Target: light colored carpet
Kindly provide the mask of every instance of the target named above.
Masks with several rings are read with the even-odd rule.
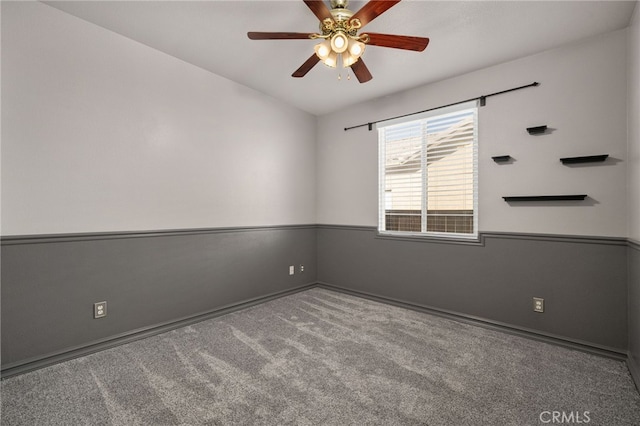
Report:
[[[553,413],[594,425],[640,425],[640,398],[624,363],[462,323],[318,288],[271,301],[251,308],[2,381],[2,425],[301,425],[524,425],[551,424]]]

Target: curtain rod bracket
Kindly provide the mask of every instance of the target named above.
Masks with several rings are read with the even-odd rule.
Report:
[[[480,104],[481,108],[482,107],[486,105],[486,96],[482,96],[479,98]]]

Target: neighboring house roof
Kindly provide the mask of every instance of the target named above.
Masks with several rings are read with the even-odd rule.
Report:
[[[434,163],[454,153],[461,148],[467,146],[473,142],[473,117],[468,117],[449,127],[445,130],[427,135],[427,165]],[[422,150],[420,140],[421,135],[411,137],[393,142],[394,146],[398,152],[409,154],[401,157],[400,156],[389,158],[389,153],[387,154],[386,165],[386,171],[388,174],[395,173],[410,173],[419,172],[421,168],[421,164]]]

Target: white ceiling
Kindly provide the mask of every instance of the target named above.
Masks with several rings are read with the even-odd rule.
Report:
[[[550,49],[560,45],[629,26],[636,1],[402,1],[364,28],[372,32],[422,36],[431,38],[429,46],[422,53],[371,46],[362,57],[374,78],[361,85],[355,78],[338,80],[338,71],[318,64],[302,79],[290,76],[313,52],[314,40],[284,40],[250,41],[245,34],[249,31],[277,31],[314,32],[318,30],[318,20],[301,0],[277,1],[264,0],[244,1],[148,1],[52,1],[47,4],[207,70],[272,96],[311,113],[319,115],[353,104]],[[349,9],[356,11],[366,2],[350,1]]]

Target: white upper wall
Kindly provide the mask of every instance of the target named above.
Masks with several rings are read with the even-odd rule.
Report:
[[[628,62],[629,66],[628,77],[628,133],[629,141],[628,166],[629,172],[628,176],[629,220],[629,238],[640,241],[640,5],[637,1],[631,25],[628,30],[629,34],[628,49],[629,55]]]
[[[37,2],[2,2],[2,235],[10,235],[314,223],[377,225],[377,136],[365,128],[343,132],[344,127],[420,110],[536,81],[542,86],[491,98],[480,111],[480,231],[497,231],[640,237],[640,114],[638,8],[628,29],[369,102],[322,117],[316,130],[316,118],[264,95]],[[588,193],[590,198],[585,204],[507,205],[501,196],[539,194]],[[561,156],[609,154],[613,159],[602,165],[567,167],[558,163]],[[550,135],[531,137],[523,129],[543,123],[556,130]],[[489,157],[506,153],[517,159],[512,165],[497,165]]]
[[[625,237],[627,233],[626,171],[627,141],[627,31],[621,30],[539,54],[396,94],[320,117],[318,126],[317,171],[318,223],[377,226],[377,133],[364,127],[348,131],[343,128],[438,106],[531,83],[537,81],[542,85],[486,99],[488,104],[479,110],[479,229],[484,231],[536,233]],[[585,202],[560,202],[549,204],[508,204],[500,197],[511,195],[560,195],[565,194],[589,194]],[[572,167],[561,165],[560,157],[610,154],[606,163]],[[545,124],[554,131],[550,134],[530,137],[525,128]],[[497,155],[511,155],[516,161],[512,164],[497,164],[490,158]],[[402,78],[402,66],[398,70],[398,78]]]
[[[177,229],[208,227],[274,225],[315,223],[315,150],[316,118],[257,92],[38,2],[2,2],[2,235]]]

